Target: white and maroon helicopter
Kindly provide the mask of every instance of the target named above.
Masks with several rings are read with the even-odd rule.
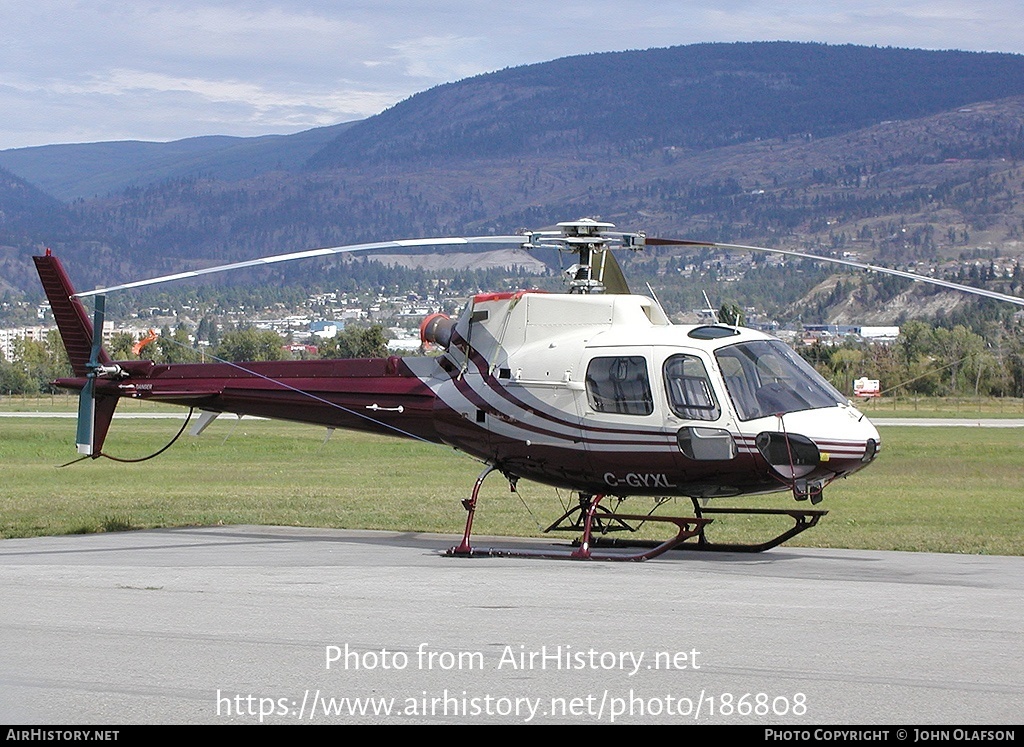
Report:
[[[187,272],[76,294],[59,260],[50,254],[34,258],[75,374],[55,384],[80,391],[78,452],[98,459],[117,402],[124,397],[170,403],[201,410],[195,434],[224,411],[445,443],[486,463],[465,506],[468,513],[462,541],[448,552],[453,555],[514,554],[477,548],[470,537],[481,485],[491,472],[501,472],[513,488],[520,478],[574,491],[580,501],[547,529],[572,530],[582,535],[569,558],[642,561],[674,548],[761,552],[815,525],[826,511],[813,508],[709,508],[709,499],[789,490],[797,501],[821,502],[824,487],[867,466],[879,454],[880,435],[867,418],[786,344],[759,331],[717,323],[693,326],[673,324],[655,299],[630,293],[611,251],[642,249],[646,243],[754,249],[725,244],[647,238],[641,233],[619,233],[611,223],[582,219],[558,224],[555,230],[470,238],[419,239],[318,249]],[[105,293],[232,269],[329,254],[386,248],[457,244],[514,244],[529,250],[549,246],[575,255],[568,293],[525,291],[477,294],[456,319],[436,314],[422,321],[421,339],[444,350],[437,356],[344,360],[184,364],[110,360],[93,329],[102,329]],[[745,545],[713,543],[704,533],[713,516],[731,513],[776,515],[792,520],[792,526],[765,543]],[[602,500],[630,496],[691,498],[693,515],[628,514],[602,506]],[[654,521],[673,523],[675,535],[661,543],[609,540],[607,534]],[[885,272],[895,271],[794,252],[785,253]],[[80,299],[96,295],[96,311],[92,325]],[[636,549],[595,549],[604,544]]]

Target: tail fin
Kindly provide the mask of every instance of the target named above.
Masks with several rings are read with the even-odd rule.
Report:
[[[87,313],[81,301],[73,297],[75,291],[60,261],[47,250],[46,255],[33,257],[39,276],[50,305],[75,375],[80,377],[85,376],[90,372],[89,365],[95,331]],[[111,360],[105,350],[100,349],[98,362],[103,365],[111,364]],[[102,329],[97,333],[102,335]]]
[[[80,390],[76,445],[80,454],[95,458],[102,456],[102,447],[119,397],[97,392],[97,378],[120,370],[101,347],[102,326],[104,304],[99,296],[97,300],[95,322],[91,322],[80,300],[74,297],[74,289],[59,260],[47,250],[46,255],[33,258],[76,377],[86,379]]]

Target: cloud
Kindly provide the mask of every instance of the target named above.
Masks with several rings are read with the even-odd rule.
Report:
[[[257,135],[285,131],[296,131],[360,118],[391,105],[404,92],[363,89],[354,81],[339,81],[337,86],[320,88],[273,87],[243,80],[194,78],[131,70],[112,70],[109,74],[72,81],[50,81],[43,85],[20,83],[0,87],[0,107],[21,124],[21,135],[35,138],[48,127],[52,133],[44,142],[116,139],[160,139],[171,118],[175,138],[209,134]],[[122,122],[118,116],[127,106],[132,117]]]
[[[488,71],[576,54],[713,41],[786,40],[1023,52],[1016,0],[978,0],[966,5],[950,0],[907,0],[894,6],[880,0],[852,3],[835,0],[691,0],[572,0],[555,6],[534,0],[496,5],[475,0],[223,0],[110,1],[35,0],[31,3],[0,3],[0,28],[5,29],[0,54],[0,148],[90,138],[170,139],[214,132],[245,135],[284,132],[367,116],[430,86]]]
[[[358,83],[351,81],[340,81],[337,90],[319,88],[299,90],[289,87],[273,88],[250,81],[226,79],[209,79],[167,75],[145,71],[125,70],[113,70],[108,75],[74,83],[56,83],[48,87],[49,93],[73,96],[97,94],[110,97],[139,95],[186,94],[210,104],[244,104],[256,111],[285,110],[292,108],[307,108],[314,104],[316,109],[342,116],[383,108],[394,100],[395,92],[388,92],[359,90]]]
[[[487,45],[487,40],[483,38],[463,37],[449,35],[441,37],[435,36],[417,38],[391,45],[391,48],[401,61],[406,74],[411,77],[437,81],[452,81],[487,72],[493,69],[480,62],[482,49]]]

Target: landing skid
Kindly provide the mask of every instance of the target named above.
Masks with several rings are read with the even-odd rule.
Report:
[[[600,506],[603,495],[581,498],[579,507],[565,514],[552,527],[569,518],[574,512],[579,514],[572,525],[582,530],[582,537],[571,552],[515,550],[489,548],[485,549],[473,547],[470,541],[471,531],[480,489],[485,479],[497,467],[489,466],[478,476],[471,498],[462,502],[468,514],[462,542],[445,553],[450,556],[469,557],[513,557],[583,560],[624,561],[641,561],[657,557],[696,536],[703,536],[704,526],[714,520],[701,517],[680,517],[615,514]],[[663,542],[652,542],[643,546],[650,548],[644,552],[629,553],[625,552],[594,553],[592,540],[595,527],[598,531],[635,530],[628,522],[638,522],[651,521],[675,524],[676,530],[675,536]],[[613,524],[619,529],[603,529]]]
[[[696,542],[676,545],[671,549],[716,552],[741,552],[756,553],[771,549],[816,525],[822,516],[827,514],[828,510],[812,509],[731,508],[717,508],[701,507],[696,499],[691,498],[697,518],[702,518],[707,514],[759,515],[764,516],[789,516],[793,521],[793,526],[767,541],[760,543],[718,543],[707,540],[704,524],[696,534]],[[591,541],[593,545],[604,547],[647,547],[658,543],[652,541],[600,537]],[[652,516],[648,520],[656,518]]]

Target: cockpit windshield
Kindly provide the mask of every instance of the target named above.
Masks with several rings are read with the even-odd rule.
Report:
[[[848,402],[846,398],[826,381],[806,362],[782,341],[753,341],[720,348],[715,354],[729,394],[740,419],[745,421],[772,415],[834,406]]]

